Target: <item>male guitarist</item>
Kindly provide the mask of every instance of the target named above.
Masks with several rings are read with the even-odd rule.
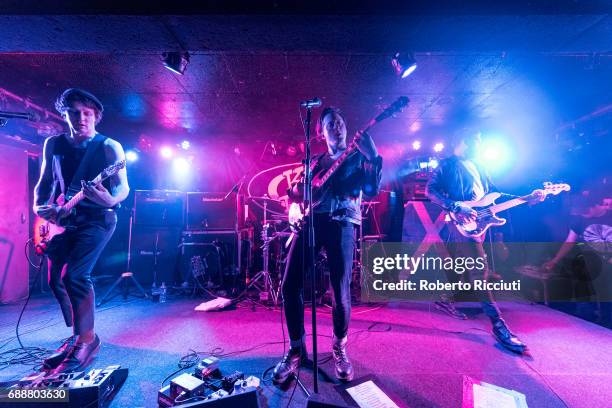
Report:
[[[354,372],[346,351],[348,329],[351,307],[350,286],[355,240],[354,235],[355,225],[361,224],[361,198],[362,192],[372,196],[378,193],[382,171],[382,159],[378,154],[372,138],[366,133],[358,133],[354,140],[357,148],[329,179],[327,193],[314,209],[315,251],[325,246],[328,255],[331,283],[334,295],[333,310],[333,336],[332,345],[336,377],[343,381],[353,380]],[[288,265],[283,279],[282,290],[285,311],[290,340],[290,350],[276,366],[273,373],[273,381],[278,384],[285,383],[291,376],[295,375],[301,363],[307,359],[304,325],[303,274],[302,266],[304,234],[302,230],[297,240],[293,240],[288,255]],[[325,138],[328,150],[325,154],[315,157],[316,164],[312,174],[317,174],[320,170],[329,168],[347,149],[347,138],[346,122],[341,111],[336,108],[325,108],[317,123],[316,132]],[[290,199],[301,200],[303,191],[303,183],[298,183],[289,190]]]
[[[479,200],[494,189],[490,179],[476,161],[481,143],[480,133],[464,129],[454,135],[452,143],[453,155],[440,161],[439,165],[429,182],[427,188],[427,194],[431,201],[439,205],[446,210],[453,213],[459,222],[474,221],[477,214],[475,210],[461,202],[464,201]],[[503,347],[520,354],[526,351],[526,345],[515,335],[511,332],[502,318],[491,292],[482,295],[480,300],[484,312],[490,319],[493,325],[493,335]],[[449,224],[448,251],[452,257],[481,257],[486,259],[483,244],[484,236],[475,238],[467,238],[460,233],[455,225]],[[452,297],[435,303],[436,307],[457,318],[466,319],[465,315],[454,307]],[[487,279],[489,271],[488,266],[479,271],[475,269],[464,275],[468,279]],[[457,282],[463,277],[449,269],[447,276],[450,282]],[[546,197],[536,192],[537,200],[542,200]],[[485,276],[475,276],[475,272],[482,272]]]
[[[71,88],[63,92],[56,102],[56,109],[61,113],[69,128],[68,133],[48,138],[44,145],[40,178],[34,190],[34,212],[41,217],[54,223],[69,221],[69,226],[63,233],[52,238],[48,245],[47,252],[49,256],[49,284],[59,303],[66,325],[73,328],[73,334],[54,353],[43,361],[44,369],[60,372],[76,371],[87,366],[96,355],[101,341],[94,331],[94,292],[91,277],[92,270],[103,249],[114,232],[117,220],[115,209],[129,194],[126,170],[122,169],[103,184],[93,187],[83,181],[92,179],[108,165],[125,159],[123,148],[119,143],[98,133],[95,128],[102,118],[103,105],[94,95],[81,89]],[[81,189],[86,198],[78,204],[73,212],[67,213],[61,206],[61,193],[70,196],[76,194]]]

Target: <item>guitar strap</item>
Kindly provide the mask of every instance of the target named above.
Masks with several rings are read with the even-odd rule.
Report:
[[[67,196],[72,197],[81,190],[81,180],[83,180],[87,169],[92,161],[94,155],[102,145],[106,139],[106,137],[100,134],[96,134],[93,139],[89,142],[85,153],[75,173],[66,193]]]

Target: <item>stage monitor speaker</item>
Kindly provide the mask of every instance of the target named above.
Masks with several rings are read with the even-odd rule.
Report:
[[[323,397],[319,394],[312,394],[308,399],[306,407],[309,408],[350,408],[349,406],[341,402],[335,402],[337,401],[332,402]]]
[[[184,224],[184,209],[185,193],[177,191],[167,190],[136,190],[134,201],[134,225],[143,225],[169,227],[182,227]]]
[[[168,285],[177,281],[176,273],[179,250],[180,232],[180,228],[163,228],[147,226],[135,226],[133,230],[132,241],[132,272],[139,283],[146,287],[155,282],[158,287],[163,281]]]
[[[187,217],[187,229],[196,231],[203,230],[235,230],[239,228],[244,224],[243,219],[244,196],[233,193],[226,197],[227,193],[195,192],[191,192],[187,194],[187,207],[186,211]]]

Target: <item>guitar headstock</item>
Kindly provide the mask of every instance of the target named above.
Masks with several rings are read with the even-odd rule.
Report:
[[[560,183],[554,184],[550,182],[544,182],[543,185],[544,186],[543,190],[544,194],[549,195],[549,194],[556,195],[557,195],[564,191],[570,191],[571,187],[569,184],[564,183]]]
[[[381,121],[393,115],[398,112],[402,111],[409,103],[409,98],[405,96],[401,96],[376,117],[375,120],[377,122]]]

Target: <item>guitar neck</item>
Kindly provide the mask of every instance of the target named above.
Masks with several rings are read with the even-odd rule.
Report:
[[[520,197],[509,200],[499,204],[496,204],[490,207],[489,208],[492,213],[497,213],[514,207],[523,204],[527,202],[527,200],[528,196],[522,196],[524,197]]]
[[[80,191],[73,197],[63,206],[66,211],[70,211],[71,210],[80,202],[85,198],[83,191]]]

